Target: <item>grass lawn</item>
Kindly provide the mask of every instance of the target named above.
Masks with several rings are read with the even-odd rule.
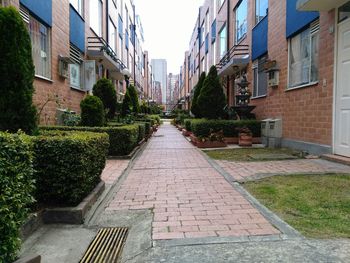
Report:
[[[300,175],[276,176],[257,181],[244,183],[244,187],[262,203],[307,237],[320,238],[350,238],[350,175],[334,174],[329,174],[325,175]]]
[[[208,156],[214,159],[222,160],[235,161],[264,161],[263,155],[267,155],[271,154],[272,155],[277,154],[275,155],[281,154],[292,155],[298,157],[299,157],[299,152],[289,149],[281,148],[283,149],[261,148],[239,148],[235,149],[230,149],[214,150],[204,151]],[[261,155],[263,156],[259,160],[251,158],[250,155],[253,155],[251,154],[257,155]],[[273,160],[273,158],[269,158],[268,160]]]

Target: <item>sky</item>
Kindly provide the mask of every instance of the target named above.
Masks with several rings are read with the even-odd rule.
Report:
[[[151,59],[157,59],[162,58],[167,59],[168,73],[178,74],[185,58],[184,54],[186,50],[188,50],[190,40],[198,14],[199,7],[203,4],[204,0],[134,0],[137,15],[140,15],[141,22],[143,26],[145,42],[144,45],[144,50],[147,50]]]

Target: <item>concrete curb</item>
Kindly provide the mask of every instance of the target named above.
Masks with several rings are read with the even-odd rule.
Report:
[[[40,263],[41,261],[41,256],[39,255],[33,255],[31,256],[27,256],[23,258],[21,258],[17,260],[14,262],[12,263]]]
[[[84,223],[85,217],[89,210],[97,200],[98,198],[103,192],[105,188],[105,182],[100,182],[95,188],[78,206],[74,207],[67,207],[59,208],[45,209],[43,213],[43,222],[46,224],[58,223],[73,224],[80,224]]]

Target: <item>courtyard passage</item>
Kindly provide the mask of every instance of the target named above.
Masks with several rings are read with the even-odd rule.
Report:
[[[212,237],[231,237],[265,235],[275,235],[281,233],[275,228],[229,183],[225,179],[207,160],[202,153],[190,143],[172,126],[164,123],[152,138],[142,153],[134,162],[130,171],[106,209],[110,211],[152,209],[154,213],[152,225],[152,240],[183,238]]]

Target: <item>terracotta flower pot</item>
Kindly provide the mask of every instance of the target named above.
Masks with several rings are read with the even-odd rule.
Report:
[[[253,138],[251,134],[244,133],[240,133],[239,136],[239,146],[243,146],[245,147],[252,146],[252,144]]]

